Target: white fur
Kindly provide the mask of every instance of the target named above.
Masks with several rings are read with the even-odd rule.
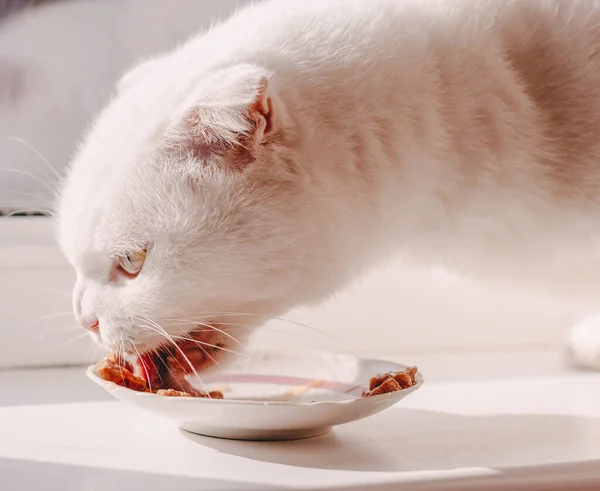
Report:
[[[166,322],[173,318],[231,323],[236,319],[221,312],[248,312],[256,322],[297,305],[319,302],[363,272],[371,263],[397,251],[424,264],[438,263],[467,275],[530,283],[566,295],[594,287],[600,261],[599,144],[584,146],[586,132],[596,131],[600,122],[600,64],[585,48],[598,45],[599,1],[521,0],[318,0],[293,3],[283,0],[254,5],[172,52],[157,58],[124,80],[116,96],[97,119],[73,163],[58,204],[58,234],[62,248],[78,274],[78,291],[82,291],[81,317],[98,316],[104,342],[113,347],[134,342],[143,350],[156,346],[161,337],[143,326],[149,317],[173,334],[190,325]],[[511,50],[536,62],[586,68],[570,96],[582,109],[579,136],[562,141],[553,131],[552,106],[534,91],[545,88],[506,58]],[[199,159],[187,148],[192,137],[231,139],[252,129],[245,126],[247,111],[264,88],[273,105],[273,126],[280,139],[256,145],[256,158],[241,170],[232,170],[232,162],[209,155]],[[145,267],[136,280],[110,279],[115,254],[148,245],[151,249]],[[192,129],[186,122],[194,108],[208,109]],[[548,29],[557,43],[549,54],[540,52]],[[581,149],[564,160],[563,149],[581,137]],[[595,119],[582,110],[597,108]]]

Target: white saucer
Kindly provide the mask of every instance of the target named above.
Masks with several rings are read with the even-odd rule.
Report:
[[[314,351],[301,353],[256,351],[223,370],[203,377],[203,384],[189,380],[201,390],[221,390],[225,396],[223,400],[196,398],[169,397],[134,391],[99,378],[91,365],[87,371],[88,377],[103,387],[116,398],[172,420],[182,429],[193,433],[214,437],[245,440],[288,440],[312,437],[326,433],[334,426],[362,419],[388,408],[419,388],[423,382],[421,375],[417,373],[417,385],[404,390],[361,399],[362,391],[367,388],[371,377],[390,371],[406,370],[406,365],[374,359],[365,359],[350,355]]]

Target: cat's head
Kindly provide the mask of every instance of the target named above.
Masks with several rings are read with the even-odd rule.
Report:
[[[182,342],[190,334],[199,347],[210,350],[217,345],[236,350],[235,338],[243,340],[249,329],[297,304],[319,300],[330,290],[321,277],[328,269],[318,262],[320,231],[308,180],[297,163],[297,144],[290,121],[267,72],[258,67],[242,65],[222,69],[192,80],[178,80],[164,76],[165,71],[144,69],[126,78],[122,88],[99,116],[74,159],[57,204],[59,244],[77,273],[73,307],[80,323],[108,348],[144,352],[168,343],[167,338]]]

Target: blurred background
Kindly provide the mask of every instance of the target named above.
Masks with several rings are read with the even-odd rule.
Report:
[[[57,183],[91,117],[109,97],[118,78],[134,63],[173,46],[227,14],[245,1],[159,0],[42,0],[36,1],[0,0],[0,214],[0,293],[0,368],[78,365],[96,360],[100,355],[76,324],[71,313],[70,292],[74,277],[54,242],[52,218],[16,212],[50,212]],[[276,319],[254,337],[252,343],[291,346],[309,346],[398,358],[410,364],[416,357],[443,357],[467,352],[487,359],[499,353],[558,352],[566,329],[585,312],[585,305],[568,304],[515,289],[494,288],[472,283],[439,271],[419,271],[395,261],[374,272],[321,307],[290,312],[288,319],[311,327]],[[476,365],[465,368],[476,372]]]

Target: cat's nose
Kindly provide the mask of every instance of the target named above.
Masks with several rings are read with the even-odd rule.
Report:
[[[99,321],[98,319],[94,317],[95,318],[83,319],[82,319],[81,323],[83,327],[89,331],[94,332],[98,332],[99,328]]]

